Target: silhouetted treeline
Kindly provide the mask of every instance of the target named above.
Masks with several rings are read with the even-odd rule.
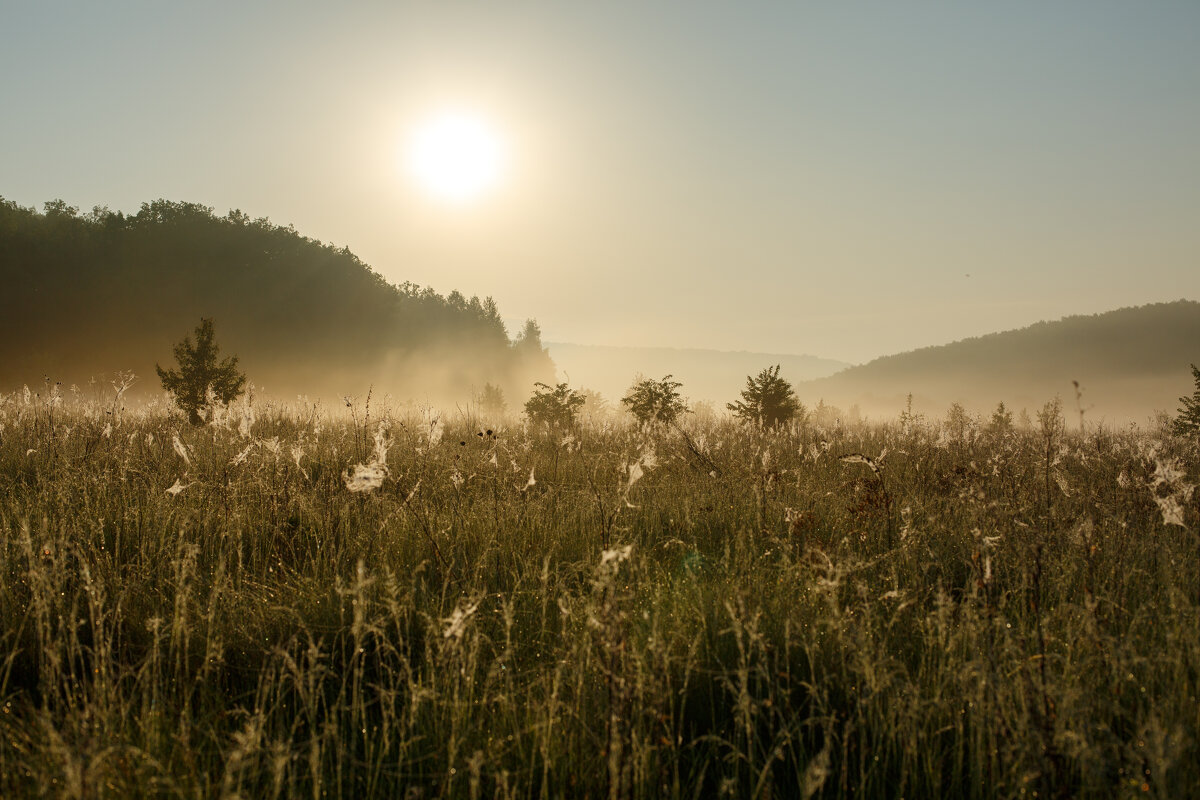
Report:
[[[160,200],[143,204],[138,214],[126,215],[100,206],[84,214],[60,201],[46,202],[43,213],[0,199],[0,390],[40,380],[46,375],[66,383],[127,369],[139,373],[142,388],[156,389],[152,364],[170,359],[171,345],[206,316],[214,319],[220,347],[239,356],[252,381],[278,392],[359,393],[369,384],[407,398],[461,396],[490,382],[521,393],[535,380],[553,379],[553,367],[532,324],[511,343],[494,302],[451,292],[447,297],[409,283],[392,286],[349,251],[302,236],[295,230],[234,210],[221,217],[202,204]]]

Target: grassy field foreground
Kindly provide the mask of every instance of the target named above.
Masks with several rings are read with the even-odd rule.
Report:
[[[1026,429],[904,415],[889,425],[798,424],[776,432],[690,418],[680,430],[640,431],[623,422],[593,420],[569,432],[532,431],[514,422],[353,406],[333,415],[317,407],[236,406],[201,428],[165,412],[20,393],[0,401],[0,796],[233,798],[816,797],[1182,797],[1200,794],[1200,552],[1196,444],[1142,429],[1069,431],[1053,403]]]

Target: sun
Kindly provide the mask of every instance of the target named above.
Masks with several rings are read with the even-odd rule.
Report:
[[[461,203],[476,200],[494,188],[501,178],[505,160],[505,154],[502,139],[484,119],[467,113],[455,112],[441,114],[427,119],[416,128],[407,144],[406,159],[408,171],[422,189],[438,200]]]

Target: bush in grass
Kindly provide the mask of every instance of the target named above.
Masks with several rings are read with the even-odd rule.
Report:
[[[656,423],[671,424],[689,410],[677,390],[683,385],[668,374],[660,380],[645,378],[635,381],[621,401],[636,418],[641,425]]]
[[[535,424],[544,424],[551,428],[573,427],[579,410],[585,402],[585,398],[577,392],[570,389],[567,383],[559,383],[553,387],[537,381],[533,394],[525,404],[525,412],[530,421]]]
[[[727,404],[727,408],[739,419],[769,427],[785,424],[803,412],[803,407],[797,398],[790,383],[779,376],[780,365],[763,369],[756,377],[747,377],[747,388],[741,392],[741,401]]]

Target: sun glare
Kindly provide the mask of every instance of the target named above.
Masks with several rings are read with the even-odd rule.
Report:
[[[504,159],[502,141],[485,121],[467,114],[455,113],[432,117],[417,128],[407,146],[407,165],[410,173],[423,190],[440,200],[458,203],[474,200],[493,188],[501,177]]]

